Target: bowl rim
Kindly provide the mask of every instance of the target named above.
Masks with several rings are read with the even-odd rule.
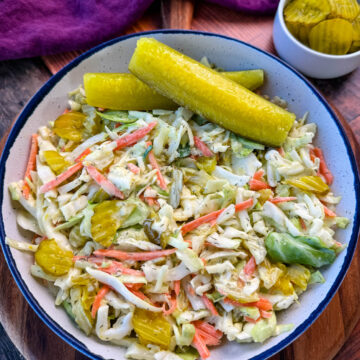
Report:
[[[344,261],[340,270],[330,289],[320,304],[313,311],[308,318],[300,324],[297,328],[281,341],[270,348],[248,360],[263,360],[275,354],[290,344],[304,332],[321,314],[335,294],[345,276],[353,257],[359,235],[360,217],[360,204],[358,200],[360,193],[360,182],[358,170],[354,154],[348,138],[339,120],[331,107],[315,87],[300,73],[285,62],[274,55],[245,42],[231,37],[209,32],[189,30],[182,30],[162,29],[136,33],[122,36],[100,44],[78,56],[54,75],[36,92],[23,109],[13,126],[6,141],[0,160],[0,205],[2,210],[4,195],[4,187],[5,167],[11,148],[27,119],[57,83],[70,71],[84,60],[103,49],[117,43],[134,37],[149,36],[156,34],[178,34],[216,37],[237,43],[255,50],[281,64],[301,79],[324,106],[335,123],[344,142],[354,177],[355,203],[355,210],[352,231]],[[19,272],[9,247],[5,242],[5,232],[2,211],[0,217],[0,243],[8,266],[17,285],[30,306],[44,323],[58,336],[77,350],[90,358],[95,360],[104,358],[91,352],[86,345],[62,328],[60,324],[50,317],[40,305],[35,297],[31,292]]]
[[[304,51],[309,54],[317,56],[325,59],[338,60],[352,59],[353,58],[360,57],[360,50],[349,54],[341,55],[335,55],[323,53],[312,49],[301,42],[290,32],[285,22],[284,15],[284,10],[285,4],[291,0],[280,0],[277,10],[277,14],[279,18],[280,25],[284,31],[287,36],[298,46]]]

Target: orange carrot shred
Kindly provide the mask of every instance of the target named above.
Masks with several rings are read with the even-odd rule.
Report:
[[[146,136],[157,124],[157,122],[155,121],[150,123],[146,126],[137,130],[136,130],[132,133],[124,136],[116,140],[117,148],[114,150],[119,150],[119,149],[133,145],[139,140]]]
[[[22,190],[24,198],[28,200],[30,192],[30,187],[28,183],[26,181],[27,177],[30,181],[31,179],[31,171],[34,171],[36,168],[36,158],[38,150],[38,136],[37,134],[33,134],[31,138],[31,144],[29,157],[26,170],[25,173],[24,180],[24,184]]]
[[[148,153],[148,158],[151,165],[153,169],[156,169],[157,173],[157,177],[158,183],[160,187],[162,190],[166,190],[167,188],[165,180],[161,172],[160,167],[158,163],[152,150]],[[151,146],[152,144],[151,142],[147,142],[146,144],[147,146]]]
[[[178,296],[180,292],[181,283],[180,280],[175,280],[174,283],[174,289],[176,296]]]
[[[195,327],[195,334],[193,340],[192,345],[198,352],[201,358],[204,359],[208,358],[210,356],[210,352],[207,347],[201,336],[200,336],[199,332]]]
[[[91,152],[90,148],[88,148],[84,150],[75,160],[76,163],[82,160],[84,159],[82,158],[84,158],[91,153]]]
[[[42,193],[46,193],[47,191],[51,190],[59,185],[70,177],[82,168],[83,166],[82,162],[79,162],[67,169],[66,171],[59,175],[54,179],[45,184],[40,188],[40,192]]]
[[[212,157],[213,155],[213,154],[206,144],[202,141],[196,136],[194,136],[194,143],[195,147],[199,149],[202,152],[203,156],[208,157]]]
[[[177,302],[176,297],[172,298],[171,297],[170,295],[167,295],[168,300],[169,300],[171,305],[170,306],[168,310],[166,310],[166,307],[164,302],[162,309],[163,311],[164,316],[165,314],[166,316],[171,314],[176,310],[177,306]]]
[[[249,261],[245,264],[244,269],[244,273],[247,275],[253,275],[255,271],[256,267],[256,262],[254,256],[252,256]]]
[[[101,301],[110,290],[110,287],[106,285],[103,285],[97,294],[93,303],[91,312],[92,318],[95,318],[97,312],[101,305]]]
[[[297,199],[296,197],[277,197],[275,198],[269,199],[270,202],[274,204],[286,202],[298,200]]]
[[[319,148],[314,148],[314,155],[320,159],[320,163],[319,170],[321,174],[324,178],[325,179],[327,184],[330,185],[333,183],[334,177],[331,172],[328,168],[326,164],[322,150]]]
[[[203,216],[188,223],[183,225],[181,229],[182,235],[184,235],[189,232],[193,230],[203,224],[211,222],[214,220],[216,220],[219,215],[224,211],[224,209],[220,209],[222,210],[215,211]],[[247,209],[253,205],[253,199],[249,199],[243,202],[242,202],[235,205],[235,210],[236,212]]]
[[[325,215],[325,216],[330,217],[336,217],[336,213],[328,208],[324,205],[323,206],[324,211]]]
[[[110,195],[114,196],[121,199],[124,199],[124,194],[111,182],[93,166],[92,165],[88,165],[87,164],[86,169],[88,173],[93,179],[104,191]]]
[[[124,252],[119,250],[103,249],[99,249],[94,252],[94,256],[104,256],[114,258],[120,260],[126,260],[145,261],[152,260],[161,257],[170,255],[175,253],[176,249],[160,250],[156,251],[140,252]]]
[[[211,313],[214,316],[219,316],[219,314],[216,308],[213,303],[206,295],[207,294],[203,294],[202,297],[202,299],[206,307]]]

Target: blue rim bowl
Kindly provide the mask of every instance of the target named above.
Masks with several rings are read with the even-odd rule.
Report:
[[[355,200],[359,198],[359,178],[355,158],[350,144],[340,122],[331,108],[324,98],[313,86],[310,82],[290,66],[273,55],[246,43],[226,36],[206,32],[175,30],[157,30],[123,36],[103,43],[84,53],[75,59],[48,80],[26,105],[14,125],[6,142],[0,161],[0,203],[3,208],[5,186],[4,181],[6,164],[12,146],[27,120],[44,98],[65,75],[85,60],[94,54],[115,44],[120,43],[125,40],[142,36],[158,36],[171,34],[180,35],[178,34],[202,36],[231,41],[235,46],[240,44],[248,49],[257,52],[259,56],[267,57],[278,63],[302,81],[311,92],[325,108],[329,117],[336,125],[345,145],[347,154],[354,177]],[[0,242],[9,268],[19,288],[29,304],[45,324],[61,338],[77,350],[93,359],[102,359],[103,357],[93,353],[85,344],[67,331],[57,322],[47,314],[22,277],[10,249],[5,243],[5,229],[3,212],[0,221]],[[359,227],[359,205],[356,201],[351,235],[343,263],[327,294],[305,320],[295,330],[271,347],[251,358],[252,359],[265,359],[275,354],[288,345],[304,332],[317,318],[325,308],[336,292],[342,281],[351,262],[357,242]]]

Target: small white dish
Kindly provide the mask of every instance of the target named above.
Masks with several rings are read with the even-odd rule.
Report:
[[[329,79],[339,77],[349,73],[356,69],[360,64],[360,51],[344,55],[331,55],[315,51],[303,44],[292,35],[285,23],[283,12],[285,7],[289,0],[280,0],[274,21],[273,32],[273,39],[275,47],[279,56],[295,68],[307,76],[319,79]]]
[[[285,311],[279,312],[277,317],[280,324],[294,323],[293,330],[270,339],[263,344],[254,343],[250,344],[227,343],[211,349],[211,360],[264,360],[276,353],[293,341],[312,324],[325,308],[340,285],[350,264],[357,242],[359,227],[360,184],[353,152],[344,131],[334,113],[325,100],[305,78],[279,59],[274,56],[241,41],[220,35],[193,31],[171,30],[162,30],[128,35],[102,44],[81,55],[57,73],[34,95],[18,118],[9,136],[0,161],[0,242],[7,262],[14,278],[27,301],[47,326],[65,341],[92,359],[124,359],[125,349],[121,347],[97,340],[95,336],[88,337],[76,327],[62,307],[55,307],[54,298],[47,288],[30,275],[29,269],[34,260],[32,254],[22,253],[5,245],[5,234],[11,238],[22,240],[26,237],[16,224],[16,214],[7,189],[8,184],[23,177],[28,155],[28,148],[31,135],[41,126],[61,115],[67,105],[67,93],[82,83],[83,74],[87,72],[127,72],[129,62],[138,40],[142,37],[153,37],[182,52],[198,60],[207,55],[210,61],[227,71],[263,68],[266,74],[266,82],[262,92],[272,97],[276,95],[288,101],[289,110],[301,118],[308,110],[310,122],[315,122],[319,129],[315,143],[323,149],[331,171],[336,176],[332,188],[336,194],[342,195],[342,200],[337,209],[338,213],[349,218],[351,222],[347,229],[337,231],[337,239],[348,245],[331,266],[322,270],[327,281],[323,284],[314,286],[300,296],[300,305],[295,304]]]

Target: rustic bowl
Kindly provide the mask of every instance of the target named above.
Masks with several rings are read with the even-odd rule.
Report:
[[[82,75],[87,72],[127,72],[127,66],[138,39],[143,36],[154,37],[196,59],[205,55],[220,67],[227,70],[233,70],[263,68],[266,73],[266,83],[262,91],[271,96],[277,95],[288,101],[290,110],[300,117],[308,111],[310,121],[317,123],[319,130],[316,142],[324,151],[330,168],[335,176],[333,188],[335,193],[344,196],[336,212],[351,219],[351,223],[346,230],[340,230],[337,234],[338,240],[347,244],[347,248],[339,255],[333,265],[323,270],[327,280],[325,284],[314,286],[300,297],[300,305],[296,304],[278,315],[279,323],[293,323],[294,327],[292,331],[270,339],[263,344],[239,344],[235,342],[212,349],[211,359],[243,360],[248,359],[266,359],[289,344],[311,325],[324,309],[338,288],[350,264],[354,251],[358,235],[359,223],[359,180],[353,153],[344,131],[335,115],[325,100],[306,79],[276,57],[241,41],[215,34],[190,31],[164,30],[124,36],[100,45],[77,58],[51,78],[31,99],[17,120],[9,136],[0,161],[0,201],[2,213],[0,224],[1,245],[12,274],[17,284],[30,305],[50,329],[75,348],[93,359],[123,359],[125,350],[120,347],[99,341],[94,337],[88,337],[75,326],[62,307],[55,307],[53,298],[48,289],[35,280],[29,273],[30,266],[33,262],[33,256],[10,248],[4,243],[5,235],[15,239],[24,240],[24,235],[16,225],[15,212],[7,188],[8,184],[23,177],[27,159],[30,136],[42,125],[55,118],[62,113],[67,104],[67,92],[82,83]]]
[[[280,0],[274,21],[273,32],[273,38],[275,47],[280,57],[305,75],[319,79],[329,79],[339,77],[349,73],[356,69],[360,64],[360,51],[344,55],[332,55],[323,53],[313,50],[309,47],[303,44],[291,34],[285,23],[284,16],[284,8],[290,0]]]

